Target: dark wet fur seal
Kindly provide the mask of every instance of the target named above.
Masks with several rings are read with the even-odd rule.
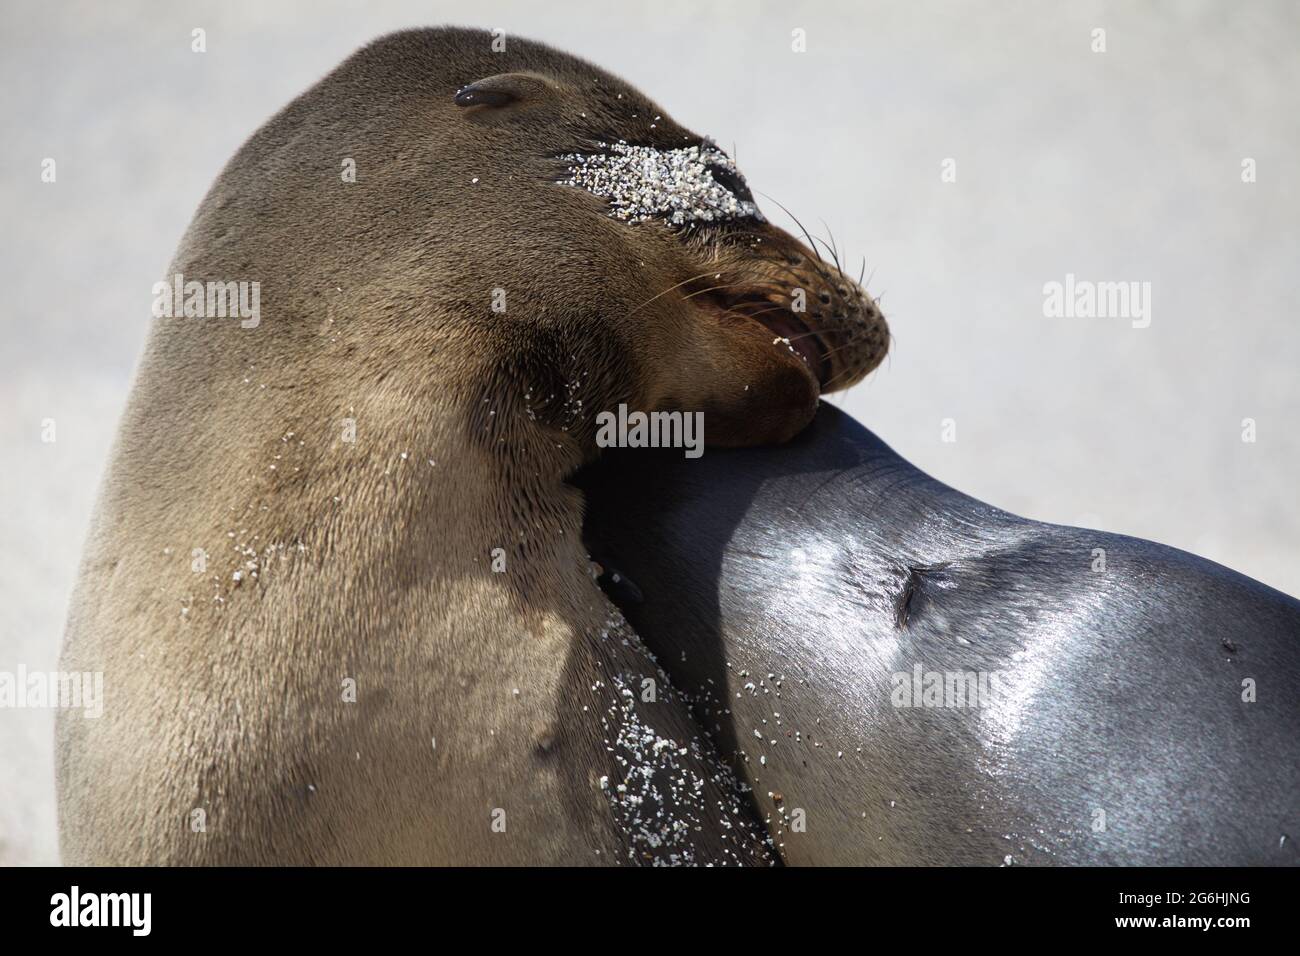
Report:
[[[823,404],[811,427],[784,447],[708,452],[699,462],[640,450],[609,455],[580,478],[590,501],[585,533],[592,553],[607,566],[606,588],[683,690],[713,698],[697,715],[753,784],[757,804],[788,864],[1034,864],[1279,865],[1300,861],[1300,601],[1208,560],[1142,539],[1024,520],[959,493],[917,470],[843,412]],[[893,706],[894,677],[921,664],[923,672],[1005,673],[981,708]],[[1243,701],[1244,681],[1254,681],[1255,702]],[[803,810],[804,831],[791,830],[795,809]]]

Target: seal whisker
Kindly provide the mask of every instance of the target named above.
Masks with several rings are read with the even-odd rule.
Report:
[[[806,284],[805,280],[806,276],[801,276],[789,266],[780,262],[772,261],[772,264],[788,273],[795,281],[797,287],[801,287]],[[813,269],[817,277],[828,284],[834,284],[834,281],[828,273],[821,269],[818,263],[824,261],[819,258],[816,262],[810,260],[808,263]]]
[[[731,283],[709,287],[697,290],[681,297],[683,302],[684,301],[705,293],[733,288],[741,288],[748,287],[741,283]]]
[[[796,224],[803,234],[808,240],[813,253],[819,261],[823,261],[820,255],[817,251],[815,242],[810,234],[799,219],[783,204],[770,195],[760,191],[759,194],[769,199],[781,208]]]
[[[712,275],[720,275],[719,270],[712,270],[690,277],[682,281],[671,286],[646,300],[626,314],[629,317],[638,311],[666,294],[691,282],[697,281]]]
[[[831,230],[824,220],[820,220],[825,228],[830,241],[828,248],[830,252],[837,271],[842,278],[847,278],[844,274],[838,252],[837,244],[836,244]],[[824,241],[822,245],[827,245]]]
[[[788,312],[789,310],[783,306],[773,306],[773,307],[752,312],[746,312],[737,307],[730,310],[729,311],[751,318],[774,312]]]
[[[813,242],[818,243],[826,249],[831,258],[831,264],[835,265],[837,271],[840,271],[842,276],[842,270],[839,269],[838,259],[836,257],[835,251],[832,245],[821,239],[814,237]]]

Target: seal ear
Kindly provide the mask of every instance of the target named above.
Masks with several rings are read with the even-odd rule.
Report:
[[[486,77],[459,89],[453,99],[454,105],[464,108],[479,106],[494,108],[504,107],[517,102],[536,98],[552,93],[555,89],[550,82],[537,74],[525,73],[507,73]]]

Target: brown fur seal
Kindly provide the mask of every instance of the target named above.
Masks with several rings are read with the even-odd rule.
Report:
[[[230,162],[198,210],[172,265],[179,314],[156,321],[121,425],[68,618],[64,667],[105,673],[103,718],[60,720],[57,757],[62,853],[67,864],[768,863],[771,852],[738,787],[642,645],[595,584],[581,539],[582,497],[564,479],[597,453],[595,418],[600,409],[702,412],[710,444],[782,442],[811,420],[820,391],[854,382],[881,360],[888,335],[878,309],[860,288],[759,215],[743,181],[722,153],[616,77],[539,44],[515,40],[497,54],[485,32],[442,29],[396,33],[361,50],[260,129]],[[257,321],[211,317],[213,291],[229,283],[257,283]]]

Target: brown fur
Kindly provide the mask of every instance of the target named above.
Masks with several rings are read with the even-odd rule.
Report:
[[[654,295],[707,272],[759,288],[800,283],[829,302],[820,331],[836,350],[831,381],[847,385],[877,364],[886,346],[883,320],[862,291],[770,225],[681,235],[658,223],[618,223],[590,193],[556,184],[556,155],[611,136],[642,142],[698,141],[635,90],[584,62],[524,40],[494,55],[484,32],[444,29],[396,33],[361,50],[257,132],[231,161],[200,207],[167,275],[261,281],[261,326],[243,330],[236,319],[156,319],[117,441],[68,619],[64,667],[105,672],[104,717],[60,719],[57,766],[65,863],[418,863],[767,862],[768,848],[732,780],[637,640],[594,584],[580,538],[582,499],[564,479],[594,455],[593,415],[610,408],[703,410],[710,443],[780,442],[806,425],[816,405],[818,382],[758,324],[684,291]],[[615,790],[636,761],[614,741],[630,720],[680,744],[679,768],[648,767],[674,835],[658,846],[631,833],[634,812]],[[527,94],[506,106],[454,106],[457,88],[496,74]],[[703,780],[699,795],[675,792],[670,777]],[[506,289],[507,312],[490,311],[492,289]],[[657,701],[641,701],[643,678],[659,681]],[[357,182],[340,181],[340,163],[356,160]],[[621,709],[617,681],[632,681],[633,699]],[[191,571],[192,549],[207,552],[206,571]],[[505,550],[506,572],[492,572],[492,549]],[[356,443],[342,441],[344,419],[356,420]],[[356,680],[356,703],[343,701],[343,679]],[[505,810],[505,833],[491,829],[496,809]]]

